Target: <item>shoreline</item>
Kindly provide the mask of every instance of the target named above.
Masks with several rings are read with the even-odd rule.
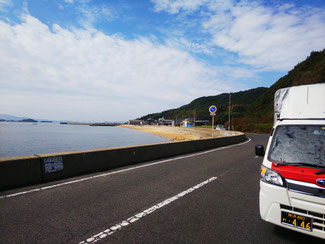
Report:
[[[173,141],[178,141],[195,140],[212,138],[223,137],[227,137],[242,134],[241,132],[233,131],[218,130],[214,130],[207,128],[198,128],[194,127],[190,128],[173,126],[166,126],[160,125],[162,126],[152,125],[118,125],[121,127],[142,131],[158,135],[172,140]]]

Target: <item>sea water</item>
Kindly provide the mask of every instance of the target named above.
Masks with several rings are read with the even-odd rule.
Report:
[[[74,151],[105,148],[136,145],[149,144],[169,141],[169,139],[153,134],[126,128],[114,126],[100,126],[78,125],[73,125],[53,123],[39,123],[17,122],[0,122],[0,157],[7,157],[22,156],[49,153],[54,153]]]

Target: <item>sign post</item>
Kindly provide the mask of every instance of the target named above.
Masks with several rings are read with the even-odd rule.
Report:
[[[212,116],[212,131],[214,128],[214,118],[216,114],[217,110],[217,107],[215,105],[211,105],[209,108],[210,116]]]

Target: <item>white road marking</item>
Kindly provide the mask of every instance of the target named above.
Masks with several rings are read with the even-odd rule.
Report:
[[[126,226],[127,226],[137,221],[145,216],[150,214],[157,210],[186,195],[217,179],[217,177],[213,177],[188,189],[180,193],[161,202],[141,212],[136,214],[105,230],[86,239],[86,240],[79,242],[79,244],[94,243],[101,240],[105,238]]]
[[[12,197],[20,195],[29,193],[37,191],[40,191],[39,187],[38,189],[29,190],[29,191],[20,192],[12,194],[5,196],[6,197]]]
[[[54,188],[62,186],[76,183],[101,177],[103,177],[128,171],[160,164],[176,160],[184,159],[213,152],[229,148],[238,146],[243,145],[250,142],[252,140],[248,137],[248,141],[241,143],[228,146],[222,147],[217,148],[206,151],[191,154],[184,156],[177,157],[160,161],[143,165],[131,167],[126,169],[118,170],[117,171],[100,174],[93,176],[87,177],[80,179],[61,183],[47,186],[30,190],[16,193],[2,196],[0,196],[0,199],[13,197],[21,195],[27,194],[38,191],[51,189]]]

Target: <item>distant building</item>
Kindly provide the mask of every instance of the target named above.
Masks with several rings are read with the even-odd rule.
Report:
[[[146,121],[142,120],[129,120],[129,123],[127,124],[132,125],[147,125],[148,123]]]
[[[151,118],[150,118],[146,120],[147,124],[150,125],[157,125],[157,120],[155,120]]]
[[[159,118],[158,121],[158,125],[174,126],[175,126],[175,122],[176,121],[167,119],[161,118]]]
[[[182,123],[184,127],[195,127],[195,123],[194,118],[187,118],[185,119],[184,119]]]
[[[195,126],[210,125],[210,121],[208,120],[195,120]]]

